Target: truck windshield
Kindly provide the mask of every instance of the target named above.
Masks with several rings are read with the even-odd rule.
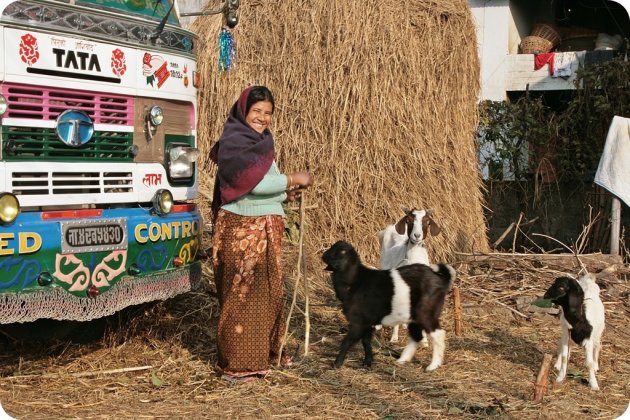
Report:
[[[105,9],[114,9],[126,12],[130,14],[142,16],[160,22],[166,15],[171,7],[173,0],[78,0],[77,4]],[[168,18],[167,23],[179,26],[179,22],[176,13],[171,12]]]

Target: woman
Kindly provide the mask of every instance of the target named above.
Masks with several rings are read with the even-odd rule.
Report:
[[[212,206],[213,220],[213,250],[212,255],[220,307],[217,339],[218,365],[226,379],[248,379],[267,372],[270,364],[278,361],[282,336],[284,332],[283,306],[283,286],[281,262],[281,241],[284,230],[284,213],[281,202],[297,199],[300,191],[313,183],[309,172],[297,172],[285,175],[280,172],[275,162],[274,141],[269,129],[275,105],[271,92],[265,86],[253,86],[244,90],[230,111],[221,137],[211,150],[210,157],[218,166]],[[289,359],[280,359],[288,365]]]

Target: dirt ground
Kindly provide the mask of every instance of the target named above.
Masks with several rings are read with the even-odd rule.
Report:
[[[108,328],[103,338],[85,345],[62,341],[44,344],[16,342],[4,336],[0,356],[0,402],[7,414],[18,419],[57,418],[373,418],[385,419],[438,418],[619,418],[630,403],[630,336],[627,326],[630,317],[628,267],[620,266],[597,277],[608,315],[598,376],[601,392],[590,391],[582,350],[573,345],[567,380],[559,386],[552,386],[556,374],[552,373],[543,403],[532,403],[534,385],[544,354],[554,354],[560,331],[557,316],[537,311],[526,304],[542,294],[558,273],[570,271],[563,267],[531,259],[456,264],[463,306],[463,334],[458,338],[454,333],[452,294],[448,298],[441,321],[448,334],[445,364],[435,372],[423,372],[430,358],[428,349],[419,349],[414,362],[400,367],[394,360],[404,345],[405,330],[400,343],[390,344],[384,331],[375,334],[375,360],[371,370],[361,367],[362,347],[356,345],[341,370],[330,369],[346,326],[321,265],[315,255],[311,266],[311,328],[309,356],[303,357],[304,315],[298,311],[294,314],[288,347],[297,363],[288,369],[274,369],[265,377],[249,384],[230,384],[219,378],[213,368],[216,361],[215,333],[218,312],[209,265],[204,268],[207,287],[160,303],[144,305],[108,319]],[[294,279],[291,269],[287,269],[287,303],[291,298]],[[298,292],[298,303],[301,308],[304,297]],[[89,332],[93,323],[80,326]]]

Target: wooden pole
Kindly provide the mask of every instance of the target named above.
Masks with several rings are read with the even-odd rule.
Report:
[[[619,255],[619,246],[620,224],[621,217],[620,219],[621,208],[619,199],[613,195],[612,199],[611,218],[610,248],[610,254],[615,255]]]
[[[297,301],[297,293],[302,275],[303,257],[304,219],[305,215],[304,196],[304,190],[301,197],[300,206],[299,226],[300,226],[296,275],[292,300],[286,322],[284,335],[281,344],[277,366],[280,367],[282,358],[282,352],[287,340],[292,313]],[[305,356],[308,351],[308,343],[310,332],[310,319],[308,315],[308,305],[305,310],[305,321],[307,325],[307,330],[305,338]],[[308,295],[307,293],[306,298],[308,303]]]
[[[305,220],[306,198],[306,191],[303,191],[301,195],[300,206],[300,236],[299,240],[300,252],[302,260],[302,274],[304,282],[305,304],[304,317],[305,315],[305,339],[304,356],[308,356],[310,337],[309,293],[309,286],[310,288],[308,277],[306,273],[306,258],[302,250],[304,243]]]
[[[535,385],[533,401],[536,402],[542,402],[544,396],[547,388],[549,374],[552,362],[552,356],[549,354],[545,354],[539,371]]]
[[[462,317],[461,302],[460,291],[458,287],[453,287],[453,295],[454,317],[454,323],[455,335],[459,337],[462,335]]]

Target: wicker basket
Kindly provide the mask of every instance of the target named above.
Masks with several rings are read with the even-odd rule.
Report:
[[[561,37],[559,31],[551,25],[543,23],[538,23],[534,25],[534,26],[530,35],[545,39],[552,43],[552,49],[561,43]]]
[[[522,39],[520,46],[522,54],[531,54],[546,53],[551,51],[555,47],[552,42],[544,38],[536,36],[531,35]]]

